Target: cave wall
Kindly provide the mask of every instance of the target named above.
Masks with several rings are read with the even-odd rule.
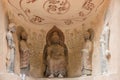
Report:
[[[5,58],[7,54],[7,49],[6,36],[5,38],[6,34],[6,25],[7,27],[6,23],[7,23],[6,17],[4,12],[2,3],[0,1],[0,14],[1,12],[0,19],[1,17],[0,22],[0,56],[1,54],[0,59],[0,66],[1,64],[0,69],[0,73],[5,73],[6,71],[6,62],[5,64],[6,60]]]
[[[93,75],[97,75],[100,74],[100,60],[99,43],[99,37],[102,30],[102,26],[104,22],[104,16],[106,8],[104,8],[108,6],[109,1],[105,1],[104,4],[102,4],[101,8],[94,14],[93,15],[95,16],[90,17],[87,21],[83,22],[78,22],[81,24],[74,24],[66,25],[54,22],[53,22],[50,24],[34,25],[30,23],[28,23],[16,17],[16,11],[10,7],[8,8],[10,9],[4,9],[7,11],[8,17],[8,21],[10,22],[14,22],[16,25],[16,28],[18,32],[20,30],[17,27],[20,26],[24,27],[28,35],[28,43],[31,50],[30,61],[31,68],[30,70],[30,74],[34,77],[43,77],[43,73],[44,67],[42,59],[43,55],[43,50],[46,43],[46,35],[49,30],[55,25],[64,33],[65,37],[65,44],[67,45],[68,49],[69,58],[68,73],[68,77],[76,77],[80,76],[81,72],[80,67],[81,69],[81,56],[80,52],[84,43],[83,39],[83,35],[86,30],[90,28],[91,28],[95,31],[94,44],[94,50],[92,58],[93,64],[92,62],[93,68]],[[17,55],[16,65],[17,65],[15,70],[16,70],[18,74],[20,72],[19,61],[20,57],[19,56],[19,50],[18,46],[20,45],[18,43],[19,41],[17,36],[17,31],[16,33],[14,36],[16,43],[17,48],[17,52],[16,57]]]

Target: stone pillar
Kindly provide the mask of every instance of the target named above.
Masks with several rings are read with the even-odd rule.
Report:
[[[6,71],[6,62],[7,48],[6,35],[6,31],[7,29],[6,28],[7,24],[6,26],[7,22],[7,20],[5,15],[2,3],[2,0],[0,0],[0,74],[3,73],[7,72]]]

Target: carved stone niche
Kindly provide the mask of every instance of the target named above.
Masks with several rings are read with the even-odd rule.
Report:
[[[89,28],[86,32],[85,30],[84,38],[85,42],[83,46],[83,50],[82,48],[81,53],[82,56],[81,61],[82,67],[81,68],[82,76],[88,76],[92,75],[92,58],[94,47],[93,41],[94,37],[94,30],[91,28]]]
[[[43,55],[43,60],[45,67],[44,76],[47,77],[67,77],[67,72],[68,56],[68,50],[66,44],[63,42],[65,42],[65,38],[63,32],[55,26],[47,33],[46,40],[46,44],[44,48]]]

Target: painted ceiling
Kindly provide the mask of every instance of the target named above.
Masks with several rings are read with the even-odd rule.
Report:
[[[108,0],[6,0],[8,6],[13,10],[14,10],[14,14],[16,14],[18,18],[23,20],[24,22],[31,23],[37,25],[47,24],[52,23],[58,23],[67,25],[79,23],[82,23],[91,18],[91,16],[95,16],[98,14],[94,14],[98,12],[101,6],[103,6],[103,5],[106,1],[110,1]]]

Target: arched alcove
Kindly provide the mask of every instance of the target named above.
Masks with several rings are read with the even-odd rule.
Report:
[[[92,61],[92,75],[85,78],[93,79],[93,76],[100,75],[101,73],[101,66],[100,59],[101,61],[100,52],[100,36],[102,32],[104,26],[103,25],[106,21],[105,22],[104,18],[110,23],[109,24],[111,31],[110,43],[110,47],[111,53],[117,52],[115,47],[112,47],[112,43],[115,41],[111,38],[118,38],[118,37],[113,35],[118,34],[113,31],[119,31],[110,26],[114,24],[111,19],[116,19],[112,17],[109,22],[109,18],[108,19],[109,15],[105,18],[105,17],[108,6],[111,2],[108,0],[90,0],[82,1],[78,4],[78,1],[62,0],[63,2],[66,1],[66,4],[64,4],[64,8],[55,8],[58,10],[54,12],[54,8],[49,8],[49,5],[53,6],[54,3],[58,7],[60,2],[61,4],[61,1],[56,2],[56,0],[53,0],[53,2],[49,3],[49,0],[43,1],[39,1],[33,0],[29,1],[21,0],[15,1],[9,0],[5,0],[3,4],[4,4],[4,8],[8,16],[8,22],[12,22],[16,24],[16,31],[13,36],[14,37],[17,51],[16,52],[16,62],[15,73],[20,74],[20,60],[19,43],[19,39],[18,34],[20,30],[19,26],[23,27],[26,32],[28,35],[27,43],[30,50],[30,72],[29,70],[30,75],[29,79],[36,78],[43,78],[44,76],[45,67],[43,63],[44,61],[43,57],[44,55],[44,51],[45,45],[48,45],[51,36],[49,35],[52,29],[53,31],[58,31],[59,34],[60,32],[61,39],[62,42],[66,45],[68,52],[68,64],[67,69],[68,67],[67,77],[80,77],[81,79],[84,77],[81,77],[82,71],[81,72],[82,64],[82,55],[81,53],[84,48],[86,42],[85,42],[84,38],[85,34],[88,29],[92,29],[94,32],[93,47],[93,51],[91,55],[90,54]],[[117,68],[115,69],[113,68],[112,63],[116,62],[115,56],[116,57],[118,56],[112,54],[111,56],[112,56],[109,64],[110,66],[109,71],[110,69],[110,73],[116,73],[118,68],[117,67],[117,63],[113,66]],[[76,7],[74,6],[76,5],[80,5],[82,6],[80,8]],[[4,29],[6,34],[7,33],[7,29]],[[118,13],[114,13],[113,16],[114,16]],[[39,4],[40,8],[37,8]],[[55,25],[57,27],[52,27]],[[61,10],[63,11],[59,11],[59,9]],[[4,34],[4,38],[5,40],[5,36]],[[3,45],[7,45],[6,43]],[[40,11],[37,10],[41,9],[40,10]],[[46,10],[49,9],[49,11]],[[95,77],[94,77],[94,78],[98,79]]]

